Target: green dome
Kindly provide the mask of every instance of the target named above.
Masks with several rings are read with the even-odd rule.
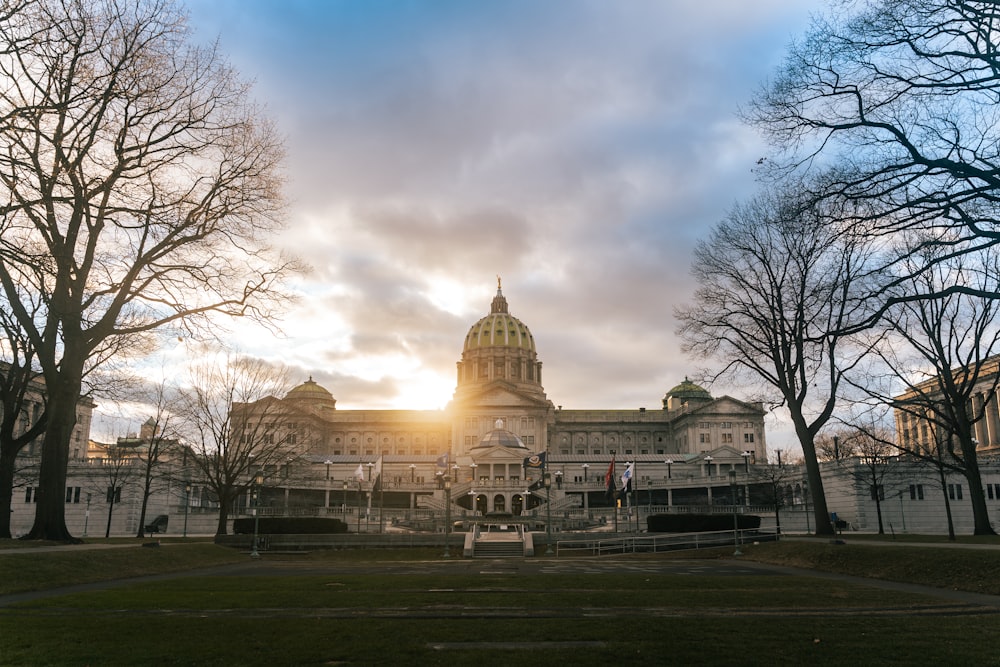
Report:
[[[509,314],[507,302],[499,287],[491,305],[491,313],[477,321],[470,329],[466,337],[463,352],[492,347],[503,347],[521,349],[535,353],[535,345],[532,334],[526,325],[517,318]]]
[[[300,401],[318,402],[335,404],[336,402],[331,393],[326,389],[309,377],[307,381],[289,391],[285,396],[285,400]]]
[[[667,392],[666,397],[673,397],[683,401],[694,400],[712,400],[711,394],[702,387],[692,382],[686,376],[684,381]]]

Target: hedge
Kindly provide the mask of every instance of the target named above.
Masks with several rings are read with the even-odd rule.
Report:
[[[648,532],[682,533],[695,532],[705,532],[730,530],[734,528],[733,514],[657,514],[647,517],[647,526]],[[759,529],[762,517],[756,515],[736,514],[738,529]]]
[[[258,519],[257,533],[265,535],[290,534],[332,534],[349,532],[347,524],[339,519],[333,518],[301,517],[263,517]],[[233,534],[252,534],[254,530],[254,518],[241,518],[233,520]]]

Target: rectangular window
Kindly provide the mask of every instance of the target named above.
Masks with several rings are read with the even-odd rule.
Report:
[[[948,492],[950,500],[961,500],[963,496],[962,493],[962,484],[948,484]]]
[[[754,443],[754,433],[744,433],[744,443],[746,444],[750,444]]]
[[[718,425],[723,429],[731,429],[732,427],[732,422],[722,422]]]
[[[987,484],[986,487],[987,493],[990,500],[994,499],[994,494],[993,485],[991,484]]]
[[[700,433],[699,436],[699,443],[702,444],[706,444],[710,443],[710,435],[707,433]]]
[[[25,490],[25,503],[31,503],[33,500],[33,487],[29,486]]]
[[[727,432],[721,434],[721,440],[722,444],[733,444],[733,434]]]
[[[924,493],[922,484],[909,484],[910,500],[924,500]]]
[[[885,498],[884,486],[880,484],[881,485],[870,485],[870,496],[871,500],[876,500],[883,501]]]

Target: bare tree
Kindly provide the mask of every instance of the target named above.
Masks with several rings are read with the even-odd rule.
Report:
[[[810,488],[814,496],[817,533],[833,534],[818,464],[814,439],[833,414],[844,373],[864,351],[848,354],[849,348],[842,332],[849,328],[854,318],[865,316],[865,296],[859,293],[868,272],[869,249],[850,235],[840,233],[834,223],[833,211],[802,207],[790,194],[770,193],[735,209],[695,250],[693,272],[699,284],[694,304],[676,311],[685,350],[700,357],[720,360],[725,366],[715,377],[723,375],[742,376],[775,392],[790,415],[803,454]]]
[[[983,423],[989,403],[996,401],[1000,372],[997,356],[1000,351],[1000,327],[996,322],[1000,309],[1000,300],[974,295],[1000,291],[1000,252],[990,249],[938,261],[915,256],[910,262],[926,268],[897,287],[910,293],[940,295],[932,299],[902,300],[891,307],[883,321],[890,334],[889,344],[877,347],[877,355],[885,374],[880,377],[871,375],[855,386],[872,400],[895,408],[902,426],[897,443],[898,448],[935,466],[941,466],[963,475],[968,483],[976,534],[995,534],[990,522],[979,467],[976,428]],[[940,297],[947,286],[969,286],[969,293],[955,292]],[[913,265],[903,268],[904,274],[912,272]],[[925,254],[941,252],[929,247]]]
[[[281,145],[274,128],[248,98],[248,87],[214,49],[192,46],[185,15],[169,0],[0,0],[0,77],[11,84],[0,88],[0,286],[17,322],[31,342],[48,391],[48,424],[43,438],[39,496],[31,538],[72,539],[65,525],[63,497],[69,444],[85,369],[104,359],[120,339],[180,326],[192,334],[212,335],[214,314],[271,319],[273,306],[284,301],[277,284],[292,266],[274,255],[265,243],[281,227]]]
[[[115,507],[121,500],[125,487],[131,485],[136,475],[136,451],[135,444],[124,438],[115,443],[104,446],[99,469],[90,477],[98,496],[104,491],[107,505],[107,517],[105,538],[110,537],[113,513]]]
[[[879,534],[885,534],[883,518],[882,505],[886,497],[886,482],[893,479],[898,469],[899,451],[896,447],[890,432],[874,424],[866,424],[861,427],[846,433],[843,437],[845,444],[854,454],[852,461],[838,467],[838,471],[848,475],[856,489],[868,494],[871,500],[875,502]]]
[[[10,527],[12,495],[17,471],[17,460],[21,451],[44,432],[47,414],[45,393],[33,364],[34,352],[30,342],[0,297],[0,385],[0,538],[8,538],[12,536]]]
[[[204,484],[217,496],[219,504],[218,535],[227,534],[227,521],[239,497],[247,492],[258,472],[268,476],[283,473],[300,449],[279,398],[291,387],[286,371],[256,359],[226,356],[211,363],[193,369],[190,387],[184,391],[177,417],[183,422],[186,440],[192,454],[189,461]]]
[[[815,196],[866,202],[872,230],[882,234],[923,229],[928,243],[939,243],[957,253],[1000,241],[1000,107],[996,102],[1000,88],[998,4],[963,0],[874,0],[837,3],[841,13],[815,19],[809,32],[792,46],[784,64],[748,108],[744,116],[770,138],[779,152],[763,164],[772,165],[775,176],[834,166],[830,178],[812,191]],[[968,285],[942,285],[941,292],[975,291]],[[958,237],[966,246],[952,247],[951,237]],[[933,262],[942,256],[925,257]]]
[[[168,385],[166,381],[162,381],[151,387],[148,404],[152,409],[154,414],[144,423],[140,433],[141,446],[136,452],[141,488],[141,505],[137,537],[142,538],[145,533],[145,521],[150,497],[157,491],[168,487],[173,476],[170,468],[166,466],[166,459],[172,454],[181,454],[178,441],[173,411],[177,400],[174,389]]]
[[[763,487],[766,502],[772,504],[774,508],[777,534],[781,534],[780,512],[788,503],[788,496],[785,489],[793,479],[798,479],[798,475],[792,473],[794,468],[776,464],[753,466],[750,470],[750,476],[755,486]]]

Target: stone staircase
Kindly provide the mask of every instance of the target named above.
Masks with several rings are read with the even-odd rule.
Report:
[[[519,558],[524,557],[524,544],[522,540],[514,541],[490,541],[476,540],[474,544],[472,558]]]

